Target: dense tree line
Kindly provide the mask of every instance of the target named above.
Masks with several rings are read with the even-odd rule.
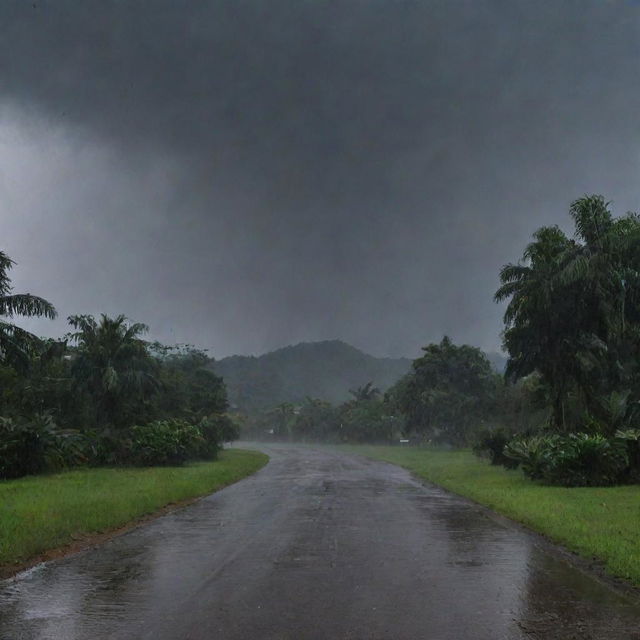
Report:
[[[216,361],[214,365],[215,372],[223,376],[228,390],[230,403],[240,411],[248,413],[256,413],[284,403],[302,404],[307,396],[320,397],[335,404],[348,400],[348,389],[357,387],[371,380],[378,387],[386,389],[409,370],[410,360],[402,358],[375,358],[339,340],[321,341],[284,347],[260,356],[232,356]]]
[[[504,346],[509,355],[506,378],[514,382],[536,376],[539,392],[549,406],[549,419],[525,436],[491,433],[479,444],[478,451],[487,453],[494,462],[514,466],[520,464],[529,477],[559,484],[597,485],[639,480],[640,472],[638,409],[640,400],[640,217],[634,212],[615,218],[603,196],[593,195],[577,199],[569,206],[575,234],[570,238],[556,226],[539,228],[518,263],[505,265],[500,274],[501,285],[496,294],[496,301],[508,301],[505,314]]]
[[[55,308],[48,301],[32,295],[13,293],[9,274],[14,262],[0,251],[0,477],[11,477],[78,464],[175,464],[190,459],[215,457],[221,442],[235,438],[238,429],[227,414],[228,404],[223,380],[210,370],[211,359],[203,352],[188,346],[168,347],[143,339],[148,327],[139,323],[131,323],[123,316],[116,317],[79,315],[69,317],[70,332],[60,340],[40,339],[12,323],[15,316],[56,316]]]
[[[552,409],[552,423],[560,431],[572,431],[588,422],[598,430],[610,435],[619,427],[632,421],[640,393],[640,217],[634,213],[615,219],[602,196],[587,196],[572,202],[570,212],[575,228],[574,238],[569,238],[557,227],[543,227],[537,231],[519,263],[506,265],[500,273],[501,285],[495,299],[508,301],[505,319],[504,345],[509,355],[506,375],[515,381],[536,371],[542,378]]]
[[[414,360],[410,371],[383,394],[370,383],[350,391],[351,399],[339,405],[333,405],[323,400],[308,398],[301,404],[284,403],[250,418],[244,432],[253,437],[289,440],[365,443],[393,443],[406,438],[412,443],[425,443],[463,446],[469,443],[484,425],[514,424],[518,430],[525,430],[533,417],[545,411],[536,405],[537,388],[534,380],[507,386],[502,376],[493,370],[485,354],[479,349],[466,345],[455,345],[446,335],[441,342],[426,346],[421,357]]]
[[[326,440],[337,442],[393,442],[399,439],[457,446],[473,445],[476,451],[507,467],[521,466],[530,477],[560,484],[606,484],[637,480],[640,476],[640,308],[640,216],[632,212],[616,219],[603,196],[593,195],[573,201],[569,212],[574,225],[573,238],[566,235],[558,226],[544,227],[534,233],[519,262],[502,267],[496,301],[507,303],[504,319],[504,348],[509,357],[504,377],[494,372],[485,354],[475,347],[455,344],[448,338],[425,347],[408,372],[383,395],[370,386],[353,391],[352,399],[336,407],[312,398],[299,406],[283,404],[249,422],[255,433],[286,439]]]
[[[536,230],[520,261],[503,267],[495,300],[506,303],[503,338],[508,360],[504,377],[493,370],[487,356],[474,346],[454,344],[448,337],[425,347],[408,372],[383,394],[371,383],[350,390],[350,399],[336,405],[314,397],[251,413],[243,423],[246,436],[284,440],[390,443],[402,440],[459,447],[470,445],[497,464],[521,468],[532,478],[563,484],[608,484],[640,478],[640,430],[637,423],[640,404],[640,216],[631,213],[616,219],[603,197],[595,195],[576,199],[569,208],[575,231],[571,238],[556,226]],[[145,325],[128,323],[124,317],[70,316],[70,332],[61,341],[40,340],[11,323],[15,315],[55,317],[55,308],[43,298],[13,293],[7,273],[14,263],[0,252],[0,455],[3,461],[0,475],[22,473],[76,459],[104,463],[173,462],[196,456],[214,456],[220,439],[233,437],[237,429],[228,416],[224,381],[211,371],[211,359],[193,348],[170,348],[144,341]],[[299,373],[299,346],[274,354]]]

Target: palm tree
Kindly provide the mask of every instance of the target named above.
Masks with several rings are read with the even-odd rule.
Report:
[[[76,331],[66,336],[78,346],[72,363],[72,373],[79,389],[89,394],[95,406],[95,417],[97,425],[103,429],[115,426],[122,426],[144,402],[147,395],[157,389],[158,384],[154,374],[155,362],[148,352],[147,343],[139,337],[149,329],[142,323],[129,324],[123,314],[111,319],[103,313],[99,322],[89,315],[69,316],[68,321]]]
[[[270,412],[270,416],[272,417],[274,426],[274,434],[280,437],[285,437],[290,438],[291,436],[292,425],[296,415],[296,409],[294,405],[288,402],[284,402],[274,407]]]
[[[570,240],[556,227],[543,227],[534,234],[534,240],[527,248],[520,263],[505,265],[500,274],[501,286],[495,294],[496,301],[509,300],[505,314],[504,344],[510,355],[506,375],[516,379],[538,370],[551,393],[555,426],[565,426],[565,402],[571,390],[577,392],[592,417],[606,417],[602,410],[602,401],[629,385],[640,351],[640,219],[635,213],[617,219],[612,216],[607,202],[599,194],[576,199],[569,208],[575,227],[575,240]]]
[[[15,316],[55,318],[57,314],[53,305],[44,299],[30,294],[14,294],[8,273],[15,264],[5,253],[0,251],[0,362],[5,362],[23,368],[28,366],[31,354],[40,341],[36,336],[9,321]]]
[[[509,300],[504,316],[505,328],[503,335],[504,345],[509,354],[505,375],[512,380],[516,380],[538,370],[551,390],[553,409],[553,419],[557,427],[564,427],[564,405],[569,388],[571,363],[575,344],[576,310],[574,291],[558,288],[555,283],[558,274],[566,264],[568,253],[574,243],[556,226],[542,228],[535,232],[533,241],[526,248],[521,261],[517,264],[506,264],[500,272],[501,285],[495,295],[496,302]]]
[[[640,343],[639,323],[640,317],[640,217],[632,212],[621,218],[613,218],[608,204],[601,195],[592,195],[578,199],[571,204],[570,212],[575,224],[577,241],[569,253],[566,265],[557,278],[558,285],[580,287],[585,307],[590,309],[582,324],[583,340],[589,346],[582,351],[582,358],[585,364],[579,382],[591,414],[599,414],[603,398],[610,398],[611,394],[629,387],[638,358]]]
[[[366,384],[366,385],[358,387],[354,389],[350,389],[349,392],[353,397],[353,401],[357,402],[373,400],[379,396],[381,392],[378,388],[373,386],[373,382],[371,381]]]

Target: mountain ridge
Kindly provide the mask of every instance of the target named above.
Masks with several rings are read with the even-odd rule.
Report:
[[[241,410],[251,412],[274,406],[283,402],[299,403],[309,396],[337,403],[349,398],[349,389],[371,382],[383,391],[410,370],[412,360],[408,358],[379,358],[366,353],[341,340],[326,340],[314,342],[304,342],[283,347],[259,356],[229,356],[213,363],[211,368],[225,379],[231,405]]]

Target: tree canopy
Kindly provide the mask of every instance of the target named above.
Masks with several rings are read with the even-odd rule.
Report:
[[[512,379],[517,379],[538,371],[548,391],[552,406],[552,421],[555,427],[568,431],[586,416],[602,425],[608,422],[613,395],[623,392],[632,400],[639,400],[638,359],[640,352],[640,218],[634,212],[615,219],[608,204],[601,195],[591,195],[577,199],[570,205],[570,215],[574,224],[574,238],[569,238],[557,227],[544,227],[538,230],[518,263],[505,265],[500,274],[501,285],[495,295],[496,301],[506,301],[504,345],[509,354],[506,375]]]

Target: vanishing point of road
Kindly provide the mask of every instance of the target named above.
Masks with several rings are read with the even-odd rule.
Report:
[[[398,467],[330,450],[282,445],[260,445],[272,461],[256,474],[206,498],[120,536],[95,549],[50,562],[0,584],[0,640],[459,640],[543,639],[580,640],[640,639],[640,601],[616,591],[573,565],[538,538],[443,490],[423,484]]]

